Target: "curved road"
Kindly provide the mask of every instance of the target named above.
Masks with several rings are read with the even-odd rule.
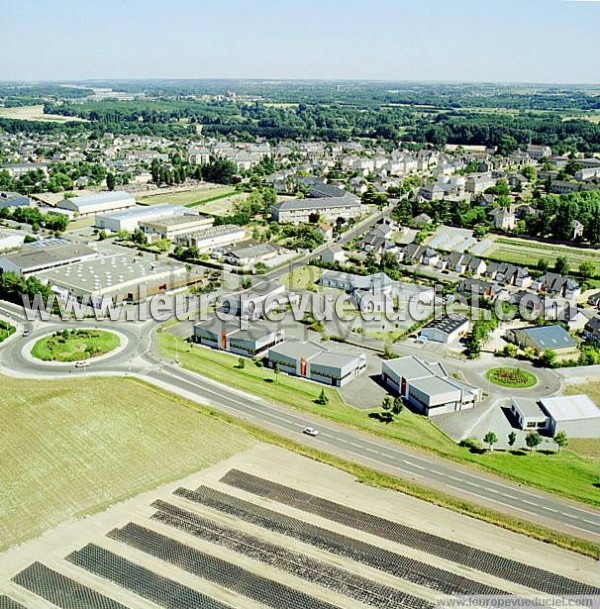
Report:
[[[59,369],[37,362],[24,354],[24,348],[27,343],[55,329],[64,328],[65,324],[47,322],[36,325],[25,324],[31,331],[29,338],[13,337],[0,350],[0,362],[6,374],[39,378],[70,377],[77,374],[132,375],[178,394],[205,403],[294,440],[369,467],[436,488],[441,491],[581,537],[600,543],[600,518],[594,509],[540,491],[532,490],[458,464],[315,417],[281,407],[207,379],[152,354],[152,322],[110,324],[112,328],[126,335],[129,340],[128,346],[115,356],[93,363],[87,371],[69,366]],[[4,317],[19,321],[18,307],[0,305]],[[317,427],[320,431],[318,438],[308,438],[301,433],[306,426]],[[96,323],[79,323],[79,327],[95,327]]]

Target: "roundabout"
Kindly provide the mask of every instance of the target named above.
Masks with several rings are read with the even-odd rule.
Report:
[[[115,357],[127,349],[129,342],[129,337],[121,331],[110,329],[99,329],[95,327],[82,327],[76,328],[59,329],[37,336],[24,345],[22,352],[22,357],[29,362],[48,367],[68,367],[83,362],[95,363],[107,360]]]
[[[496,385],[517,389],[525,389],[533,387],[538,384],[538,379],[533,373],[523,369],[514,367],[500,367],[490,369],[485,376],[490,382]]]

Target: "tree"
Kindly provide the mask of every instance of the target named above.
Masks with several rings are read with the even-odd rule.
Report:
[[[490,451],[493,451],[493,446],[496,442],[497,444],[498,438],[494,431],[488,431],[485,435],[483,439],[484,443],[488,445]]]
[[[329,400],[328,396],[326,394],[324,389],[321,389],[321,391],[316,401],[317,404],[322,405],[324,406],[328,404]]]
[[[108,172],[106,176],[106,181],[107,187],[109,191],[113,191],[115,187],[116,181],[115,176],[112,172]]]
[[[238,360],[237,368],[240,369],[244,369],[245,367],[245,361],[243,357],[239,357]]]
[[[549,261],[543,258],[540,258],[537,265],[539,270],[543,272],[544,274],[549,268]]]
[[[554,442],[556,443],[558,447],[558,451],[564,447],[568,446],[568,438],[566,434],[566,433],[561,431],[556,434],[554,438]]]
[[[395,416],[399,416],[403,410],[404,406],[402,399],[400,396],[396,396],[393,400],[392,407],[392,412]]]
[[[527,446],[530,450],[535,450],[539,445],[542,441],[542,438],[538,432],[531,432],[526,435],[525,441]]]
[[[567,256],[558,256],[554,266],[554,270],[557,274],[564,275],[568,274],[570,269],[570,265]]]
[[[517,437],[517,436],[516,432],[512,431],[508,434],[508,444],[511,449],[514,445],[516,441]]]
[[[580,276],[584,279],[590,279],[594,277],[596,273],[596,269],[594,264],[590,261],[583,261],[579,266],[579,272]]]
[[[278,362],[274,362],[273,367],[273,371],[275,375],[276,381],[277,383],[280,370],[280,366]]]
[[[555,351],[551,350],[545,350],[539,359],[539,364],[544,367],[548,368],[552,368],[556,361],[556,355]]]
[[[381,404],[381,408],[387,413],[388,413],[392,410],[393,404],[391,397],[386,395],[383,399]]]

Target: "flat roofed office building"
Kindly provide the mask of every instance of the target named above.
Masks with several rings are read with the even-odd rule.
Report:
[[[258,322],[244,323],[240,318],[227,321],[216,318],[195,324],[193,337],[195,342],[216,349],[248,357],[260,355],[284,340],[284,334],[283,330],[278,329],[276,325]]]
[[[482,389],[450,377],[441,363],[430,363],[413,356],[408,356],[382,362],[382,378],[386,386],[406,400],[409,404],[428,417],[471,408],[482,399]]]
[[[26,244],[17,252],[6,254],[0,258],[0,270],[9,271],[21,275],[37,274],[49,270],[86,260],[90,260],[97,257],[98,253],[93,249],[85,245],[68,241],[64,239],[56,238]]]
[[[309,341],[303,341],[286,340],[273,348],[269,349],[268,356],[269,367],[274,367],[276,363],[281,370],[289,374],[336,387],[343,387],[366,369],[366,356],[362,354],[346,353],[328,350],[321,346]]]
[[[128,232],[132,232],[139,228],[140,223],[163,220],[170,217],[176,217],[184,215],[187,211],[185,207],[172,205],[164,203],[151,206],[137,206],[123,210],[96,215],[95,222],[95,227],[101,230],[111,231],[116,233],[123,230]]]

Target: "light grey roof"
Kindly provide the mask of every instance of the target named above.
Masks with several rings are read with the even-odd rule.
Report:
[[[542,410],[537,400],[529,398],[514,398],[513,396],[512,400],[524,417],[529,418],[535,418],[537,419],[546,417],[546,414]]]
[[[287,340],[269,350],[269,357],[277,354],[294,359],[299,359],[303,358],[308,360],[323,352],[324,348],[319,346],[314,343],[307,341],[306,342],[290,340]]]
[[[96,217],[107,219],[121,220],[130,219],[140,219],[149,220],[171,215],[180,215],[190,211],[185,208],[180,206],[174,206],[167,203],[163,203],[150,206],[138,206],[124,210],[100,214]]]
[[[436,376],[430,376],[410,381],[411,385],[415,388],[431,397],[434,396],[454,391],[460,391],[461,389],[445,378]]]
[[[133,195],[125,191],[110,191],[112,192],[95,193],[97,194],[75,197],[68,199],[79,207],[91,206],[103,203],[122,200],[123,199],[131,199]]]
[[[600,418],[600,410],[594,402],[585,394],[580,395],[566,396],[557,396],[540,400],[542,406],[555,421],[579,420],[584,419],[595,419]]]
[[[62,239],[49,239],[27,244],[18,252],[3,256],[4,259],[21,269],[22,272],[26,272],[30,269],[35,269],[42,266],[46,267],[71,261],[83,257],[96,255],[96,251],[83,244],[75,243]]]
[[[445,370],[440,363],[430,364],[413,356],[404,357],[386,361],[385,365],[395,372],[409,381],[412,381],[421,378],[425,378],[441,374],[443,376],[447,375]]]

